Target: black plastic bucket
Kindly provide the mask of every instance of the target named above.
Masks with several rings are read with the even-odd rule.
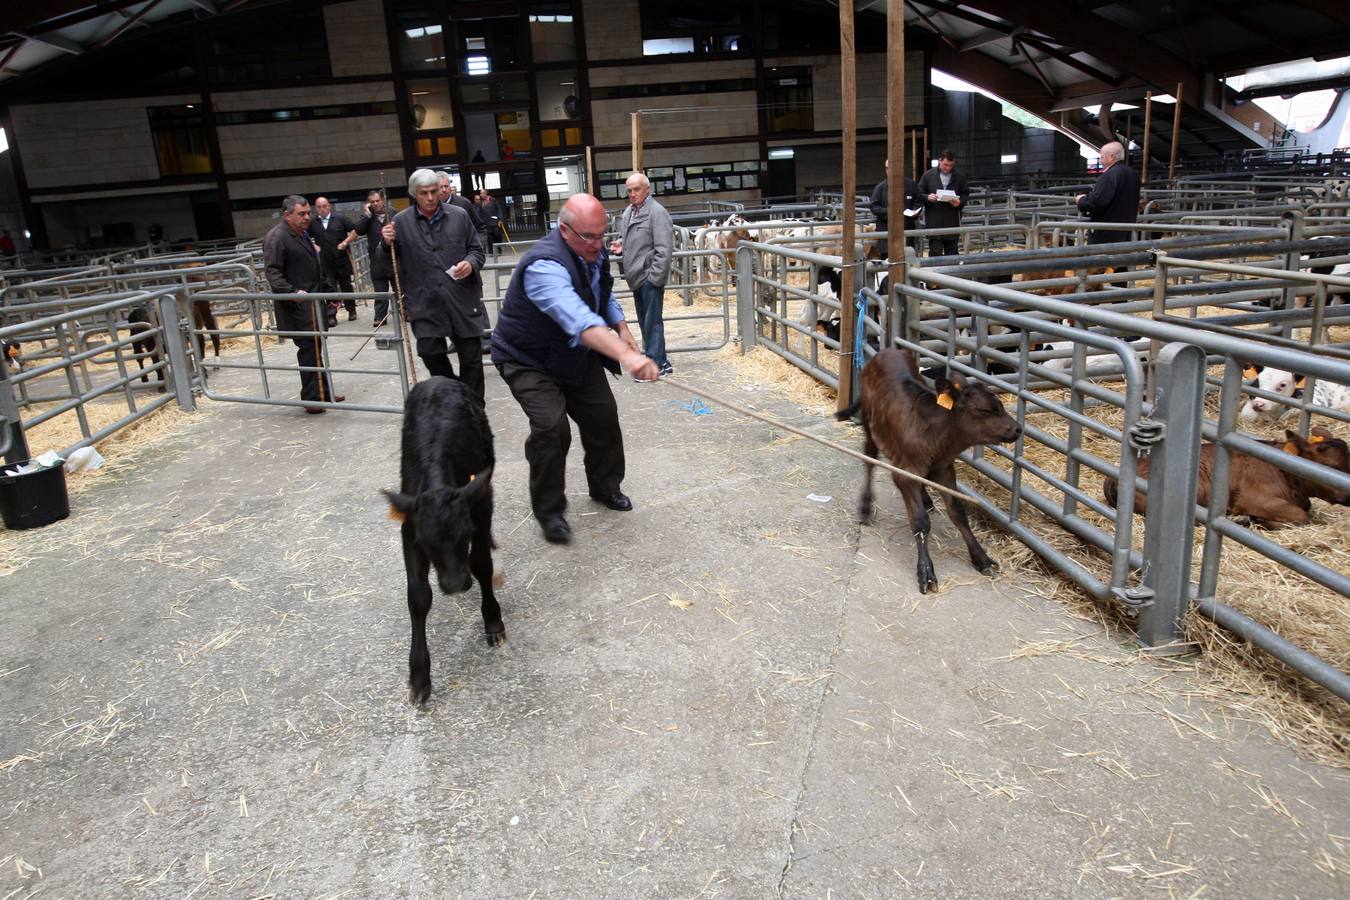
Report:
[[[69,503],[64,470],[60,464],[53,467],[23,474],[6,474],[12,467],[0,467],[0,515],[6,528],[13,530],[29,529],[44,526],[69,517]]]

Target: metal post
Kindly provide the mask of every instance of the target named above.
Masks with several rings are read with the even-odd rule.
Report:
[[[172,294],[159,296],[158,304],[164,347],[169,359],[169,368],[173,381],[177,401],[180,408],[189,411],[195,411],[195,400],[192,393],[188,359],[177,300]]]
[[[1143,646],[1169,652],[1184,652],[1176,644],[1183,639],[1183,618],[1190,605],[1195,500],[1197,487],[1205,372],[1205,352],[1198,347],[1174,342],[1165,346],[1159,358],[1160,377],[1153,416],[1164,424],[1163,440],[1152,449],[1145,531],[1143,586],[1151,592],[1151,600],[1140,609],[1139,640]]]
[[[736,256],[736,279],[738,328],[740,333],[742,354],[747,353],[757,342],[755,315],[755,285],[753,279],[753,257],[748,247],[737,247]]]

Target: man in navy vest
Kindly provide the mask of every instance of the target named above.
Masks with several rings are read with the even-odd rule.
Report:
[[[569,197],[559,216],[559,227],[535,244],[518,262],[490,340],[492,360],[531,423],[525,451],[530,470],[530,504],[548,542],[570,542],[571,530],[565,518],[565,464],[571,440],[569,417],[577,423],[584,451],[584,466],[591,498],[612,510],[630,511],[633,503],[619,490],[625,471],[623,440],[615,401],[604,372],[620,373],[620,363],[637,379],[656,380],[660,373],[656,362],[640,353],[612,291],[613,279],[603,243],[607,220],[603,205],[587,193]]]

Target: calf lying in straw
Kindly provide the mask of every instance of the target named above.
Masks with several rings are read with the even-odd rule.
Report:
[[[878,352],[862,369],[860,401],[836,415],[841,421],[859,413],[865,434],[865,454],[875,457],[880,449],[893,465],[956,490],[955,458],[974,444],[1013,442],[1020,434],[1020,428],[991,391],[944,370],[935,378],[932,390],[925,384],[910,350],[890,348]],[[918,586],[924,594],[938,585],[928,547],[930,498],[920,483],[892,473],[892,478],[902,494],[916,542]],[[962,501],[945,494],[948,513],[964,540],[974,567],[983,574],[992,575],[998,567],[979,544],[970,527]],[[858,513],[864,522],[871,517],[873,501],[871,463],[864,463],[865,475]]]
[[[447,595],[467,591],[476,579],[481,593],[481,611],[489,646],[504,644],[505,631],[493,586],[501,581],[494,577],[491,528],[493,505],[491,478],[495,459],[491,432],[483,407],[470,390],[457,380],[434,376],[416,385],[406,400],[402,438],[401,491],[384,492],[391,506],[391,517],[402,522],[402,540],[412,632],[409,666],[409,701],[424,703],[431,689],[430,662],[426,641],[426,618],[432,602],[428,568],[434,565],[441,591]]]
[[[1350,505],[1350,493],[1286,472],[1272,464],[1241,453],[1233,453],[1230,459],[1229,493],[1226,514],[1231,517],[1246,516],[1254,523],[1268,526],[1281,525],[1307,525],[1310,521],[1311,497],[1338,505]],[[1267,445],[1342,472],[1350,473],[1350,454],[1345,441],[1336,438],[1324,428],[1313,427],[1307,440],[1296,432],[1286,430],[1286,441],[1263,441]],[[1200,451],[1196,503],[1202,506],[1209,505],[1216,444],[1204,443]],[[1118,498],[1118,482],[1108,477],[1104,483],[1104,497],[1114,507]],[[1143,514],[1147,508],[1147,497],[1137,491],[1135,511]],[[1140,477],[1146,477],[1150,467],[1150,458],[1139,460],[1137,471]]]

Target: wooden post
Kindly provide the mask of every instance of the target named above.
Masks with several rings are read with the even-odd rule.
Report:
[[[632,128],[632,172],[643,173],[643,127],[641,110],[631,114]]]
[[[585,160],[587,184],[587,192],[594,196],[599,197],[598,187],[595,182],[595,174],[593,148],[587,145],[585,155]]]
[[[911,173],[910,177],[916,181],[921,174],[919,167],[919,130],[916,128],[911,131],[911,144],[910,167]]]
[[[854,29],[854,8],[851,2],[839,3],[840,17],[842,128],[842,168],[843,222],[840,252],[843,265],[840,290],[841,316],[837,409],[841,411],[849,407],[852,401],[853,382],[855,315],[854,301],[856,278],[855,220],[856,216],[856,79]]]
[[[1148,181],[1149,153],[1149,146],[1151,130],[1151,114],[1152,94],[1151,90],[1146,92],[1144,120],[1144,130],[1142,148],[1142,156],[1141,185],[1146,185]]]
[[[891,261],[888,270],[890,290],[883,300],[886,307],[894,312],[891,298],[897,286],[903,284],[905,277],[905,223],[904,167],[899,163],[904,147],[904,130],[906,114],[905,77],[905,35],[904,30],[905,0],[888,0],[887,13],[887,60],[888,158],[896,160],[897,164],[893,171],[896,183],[888,186],[888,257]],[[916,140],[911,139],[911,169],[916,165]],[[917,128],[912,134],[917,136]]]
[[[1183,82],[1178,82],[1176,87],[1174,117],[1169,170],[1169,185],[1174,181],[1179,145],[1182,98],[1184,86]]]

